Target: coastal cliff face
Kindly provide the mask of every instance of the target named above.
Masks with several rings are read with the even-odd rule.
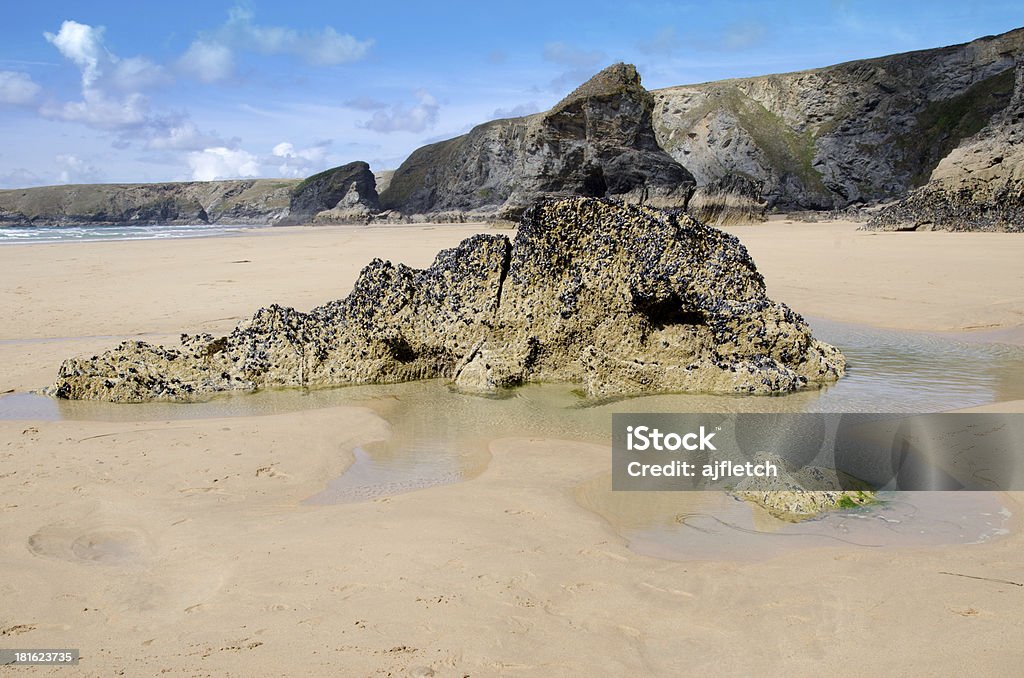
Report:
[[[245,224],[272,223],[287,215],[292,191],[300,182],[296,180],[271,180],[258,179],[224,181],[151,184],[119,184],[69,185],[0,191],[0,225],[36,225],[59,226],[116,224]]]
[[[305,313],[275,305],[262,309],[226,336],[182,335],[181,346],[165,347],[132,340],[97,356],[65,360],[51,392],[60,398],[134,402],[155,399],[190,400],[225,391],[245,391],[274,386],[321,386],[447,378],[464,391],[489,393],[531,381],[576,382],[592,397],[659,391],[779,393],[834,380],[844,373],[845,359],[835,348],[814,339],[800,315],[766,297],[764,283],[748,253],[735,237],[703,225],[682,213],[595,199],[573,198],[540,203],[527,209],[515,239],[480,234],[438,254],[431,268],[417,270],[376,259],[363,269],[350,295]]]
[[[632,65],[616,64],[598,73],[547,112],[524,117],[494,121],[475,127],[469,134],[418,149],[394,173],[381,197],[382,207],[408,213],[482,210],[517,217],[527,205],[543,196],[573,195],[641,200],[660,206],[685,206],[694,185],[692,176],[659,147],[652,127],[653,97],[641,86],[639,74]]]
[[[867,228],[881,230],[945,230],[1024,231],[1024,54],[1017,53],[1011,102],[991,120],[981,132],[966,141],[941,160],[932,173],[927,184],[912,191],[896,204],[886,207],[867,224]]]
[[[267,224],[308,222],[319,212],[333,209],[341,218],[362,219],[379,209],[374,177],[366,162],[353,162],[315,175],[303,180],[261,179],[151,184],[109,184],[52,186],[26,189],[0,190],[0,225],[37,225],[60,226],[118,224]]]
[[[700,221],[715,224],[762,219],[766,211],[835,210],[900,199],[899,203],[880,212],[868,227],[910,230],[920,228],[1015,230],[1024,222],[1021,146],[1024,109],[1024,28],[960,45],[852,62],[814,70],[675,87],[647,92],[634,66],[618,63],[597,74],[545,113],[488,122],[459,137],[419,148],[396,171],[380,173],[380,188],[366,163],[356,162],[299,181],[268,180],[50,187],[0,192],[0,224],[191,223],[342,223],[425,218],[448,222],[499,215],[514,220],[537,198],[573,196],[611,197],[663,207],[687,207]]]
[[[366,220],[379,209],[375,177],[366,162],[357,161],[310,176],[294,188],[291,195],[288,221],[299,223],[309,221],[316,215],[319,221],[343,223]]]
[[[1023,29],[961,45],[847,63],[815,70],[668,88],[652,92],[655,99],[654,124],[659,144],[695,176],[698,186],[694,201],[702,205],[755,209],[757,205],[782,210],[835,209],[858,203],[896,198],[925,183],[949,153],[973,143],[972,138],[989,125],[1002,129],[1009,122],[1004,112],[1014,97],[1015,65],[1024,44]],[[994,146],[1003,145],[1006,136],[993,132]],[[738,191],[737,180],[747,182]]]

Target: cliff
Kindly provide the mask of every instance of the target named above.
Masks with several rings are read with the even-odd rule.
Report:
[[[898,198],[927,182],[942,161],[988,126],[1003,127],[1008,121],[1004,112],[1014,97],[1015,67],[1024,43],[1024,28],[997,36],[981,38],[965,44],[852,62],[814,70],[675,87],[655,91],[654,123],[659,144],[695,176],[698,186],[694,202],[714,205],[718,195],[735,203],[781,210],[836,209],[855,204]]]
[[[714,224],[761,219],[767,211],[838,210],[899,200],[877,214],[868,227],[910,230],[921,228],[1020,230],[1024,221],[1021,141],[1024,137],[1024,28],[958,45],[851,62],[807,71],[646,90],[634,66],[619,63],[599,72],[547,112],[484,123],[464,135],[417,149],[395,172],[380,173],[380,192],[367,164],[356,162],[297,181],[254,180],[175,184],[76,186],[0,191],[0,224],[340,222],[406,218],[420,213],[437,220],[457,221],[497,214],[514,219],[535,199],[570,196],[609,197],[665,207],[687,207],[699,220]]]
[[[1024,55],[1017,53],[1012,85],[1006,87],[1013,90],[1010,103],[993,117],[981,131],[954,149],[939,162],[925,185],[912,191],[897,203],[885,208],[867,224],[867,228],[882,230],[947,230],[1024,231]]]
[[[296,180],[256,180],[138,184],[65,185],[0,191],[0,225],[37,225],[60,226],[111,224],[201,224],[206,223],[239,224],[273,223],[288,214],[292,190],[300,183]]]
[[[467,134],[417,149],[394,173],[380,198],[382,207],[408,213],[448,211],[496,211],[515,218],[530,203],[541,197],[563,196],[614,197],[666,206],[685,206],[694,184],[691,174],[659,148],[652,123],[654,99],[641,85],[639,74],[632,65],[616,64],[597,74],[548,111],[524,117],[493,121],[479,126]]]

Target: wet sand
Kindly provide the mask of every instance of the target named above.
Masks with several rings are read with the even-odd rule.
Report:
[[[304,505],[354,462],[353,449],[394,435],[385,408],[334,406],[272,415],[163,421],[0,421],[0,647],[80,647],[83,659],[75,675],[151,675],[163,670],[190,675],[538,675],[677,675],[690,673],[818,675],[821,666],[847,664],[864,673],[1013,675],[1024,658],[1020,610],[1024,579],[1020,523],[1024,493],[999,495],[1014,516],[1009,536],[985,544],[877,549],[845,545],[788,551],[759,562],[678,562],[639,555],[601,513],[581,506],[581,487],[593,503],[610,465],[606,445],[544,437],[492,439],[486,468],[469,481],[355,503]],[[284,229],[233,238],[131,243],[85,243],[0,247],[0,390],[26,391],[48,384],[64,356],[103,349],[130,335],[170,341],[181,331],[225,332],[260,306],[274,301],[305,309],[347,293],[359,269],[374,255],[426,266],[438,248],[452,245],[481,226]],[[843,224],[772,224],[731,229],[747,243],[775,296],[807,315],[907,328],[945,330],[981,325],[1013,329],[1024,319],[1023,241],[990,234],[862,234]]]

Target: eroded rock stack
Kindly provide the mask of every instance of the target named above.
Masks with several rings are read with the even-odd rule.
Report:
[[[381,206],[408,214],[453,211],[497,212],[509,218],[518,218],[524,208],[539,198],[565,196],[611,197],[672,207],[685,205],[694,188],[693,176],[658,145],[652,121],[654,98],[643,86],[635,66],[619,63],[602,70],[548,111],[524,117],[496,120],[480,125],[465,135],[419,148],[394,172],[387,189],[380,194]]]
[[[477,235],[438,255],[431,267],[421,271],[375,259],[362,271],[350,296],[304,313],[277,305],[262,309],[226,336],[183,335],[180,347],[161,347],[134,340],[92,358],[65,360],[52,391],[57,397],[132,402],[155,399],[192,400],[217,392],[280,386],[322,386],[448,377],[465,390],[485,393],[531,381],[577,382],[593,397],[671,390],[773,394],[839,378],[846,360],[835,348],[814,339],[804,320],[789,308],[767,298],[762,277],[739,240],[681,213],[596,199],[570,198],[538,203],[526,211],[514,242],[500,235]]]

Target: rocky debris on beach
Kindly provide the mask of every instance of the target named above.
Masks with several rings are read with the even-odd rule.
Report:
[[[791,470],[783,459],[775,455],[762,454],[757,456],[755,462],[770,461],[775,467],[783,470],[778,477],[746,477],[729,493],[736,498],[759,505],[776,518],[790,522],[798,522],[816,517],[827,511],[850,509],[878,502],[877,493],[869,490],[845,489],[837,471],[816,466],[804,466]],[[846,487],[850,487],[854,480],[846,476]],[[808,491],[807,487],[826,488]]]
[[[417,149],[394,173],[380,199],[384,209],[396,209],[405,214],[486,209],[515,219],[528,204],[542,197],[575,195],[645,201],[658,206],[685,206],[695,184],[689,172],[658,146],[652,123],[654,99],[642,85],[635,66],[619,63],[602,70],[548,111],[518,118],[500,119],[476,127],[467,134]]]
[[[1024,232],[1024,54],[1019,54],[1014,76],[1006,86],[1006,92],[1013,92],[1009,105],[994,116],[990,123],[976,135],[952,151],[937,164],[927,184],[910,192],[905,198],[883,209],[867,223],[866,228],[872,230],[900,230],[999,231]]]
[[[58,397],[126,402],[201,399],[214,393],[282,386],[311,387],[446,378],[465,391],[491,393],[531,381],[577,382],[589,397],[602,397],[658,391],[687,391],[768,394],[786,392],[840,378],[846,363],[840,351],[815,339],[801,315],[767,297],[764,283],[746,249],[732,236],[700,223],[682,212],[596,199],[570,198],[538,202],[525,212],[514,242],[501,235],[476,235],[439,254],[430,268],[419,270],[376,259],[364,268],[348,296],[305,313],[277,305],[262,309],[226,336],[183,335],[180,346],[165,347],[132,340],[97,356],[65,360],[50,393]]]

